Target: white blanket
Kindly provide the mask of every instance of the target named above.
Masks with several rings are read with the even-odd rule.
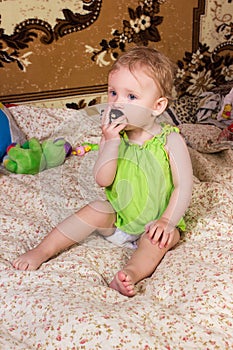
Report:
[[[232,268],[233,254],[233,151],[229,149],[216,153],[209,153],[200,152],[200,129],[195,136],[199,143],[195,148],[195,137],[191,140],[190,149],[194,170],[194,185],[192,201],[186,215],[187,231],[177,246],[166,255],[152,276],[139,283],[139,292],[134,298],[128,298],[109,288],[108,284],[132,253],[131,250],[117,247],[97,235],[93,235],[86,241],[71,248],[45,263],[36,271],[16,271],[11,264],[16,256],[35,246],[47,233],[55,225],[68,215],[96,197],[103,198],[104,194],[94,183],[92,176],[92,168],[97,154],[93,150],[82,157],[70,156],[62,166],[48,170],[36,175],[21,175],[11,174],[1,167],[0,180],[0,221],[1,225],[0,266],[1,275],[0,286],[1,299],[0,314],[0,349],[14,350],[57,349],[67,350],[84,349],[119,349],[124,350],[141,349],[233,349],[233,272]],[[99,122],[79,111],[34,108],[29,106],[18,106],[10,109],[20,127],[28,137],[38,137],[40,140],[51,137],[63,136],[74,145],[84,142],[98,142],[100,133]],[[188,140],[195,132],[194,125],[183,127],[182,133]],[[201,125],[204,134],[211,138],[209,126]]]

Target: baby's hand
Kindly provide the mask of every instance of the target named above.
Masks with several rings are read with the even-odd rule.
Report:
[[[106,124],[102,125],[102,133],[105,138],[106,142],[108,140],[116,139],[119,139],[120,137],[119,133],[128,125],[123,123],[124,119],[123,118],[125,117],[120,117],[117,123],[115,122],[110,123],[112,124]]]
[[[175,227],[168,220],[164,218],[159,218],[161,219],[157,220],[151,222],[146,225],[145,229],[145,233],[151,241],[152,244],[159,244],[159,248],[164,248],[168,246],[171,242],[173,238],[174,232]]]
[[[110,119],[109,112],[110,114],[111,110],[109,107],[105,112],[103,116],[102,123],[102,133],[104,137],[105,140],[120,139],[120,135],[119,134],[126,126],[127,125],[126,121],[126,117],[122,114],[122,115],[115,119]]]

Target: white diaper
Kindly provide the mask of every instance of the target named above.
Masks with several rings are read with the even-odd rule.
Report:
[[[124,232],[117,228],[113,234],[104,238],[114,244],[118,246],[133,249],[137,249],[137,241],[141,234],[135,235],[131,235]]]

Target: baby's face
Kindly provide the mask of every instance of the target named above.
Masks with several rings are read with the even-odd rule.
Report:
[[[136,69],[132,72],[127,67],[120,67],[119,69],[110,73],[108,81],[108,102],[112,107],[113,109],[117,109],[122,111],[126,117],[129,125],[128,127],[132,126],[143,127],[150,123],[152,119],[151,113],[155,108],[156,102],[160,97],[160,92],[154,80],[150,77],[140,68]]]

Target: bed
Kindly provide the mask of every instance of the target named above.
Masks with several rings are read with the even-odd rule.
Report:
[[[218,139],[225,127],[202,119],[188,122],[174,120],[170,113],[163,117],[179,127],[188,145],[194,169],[194,183],[192,200],[186,214],[187,230],[178,245],[168,252],[152,276],[138,283],[138,294],[132,298],[125,297],[108,287],[109,282],[132,253],[131,249],[117,247],[96,234],[43,264],[37,271],[16,271],[11,264],[13,259],[36,245],[54,225],[94,198],[104,198],[103,190],[96,185],[92,177],[92,168],[97,155],[95,151],[88,152],[83,157],[69,156],[63,165],[32,175],[12,174],[1,165],[0,172],[0,219],[1,247],[0,263],[1,279],[0,348],[5,350],[56,349],[66,350],[87,349],[153,350],[178,349],[233,349],[233,343],[233,205],[233,159],[232,140]],[[41,108],[25,104],[7,108],[27,138],[36,137],[40,140],[64,136],[73,146],[86,142],[97,143],[100,137],[100,120],[92,111],[71,109]]]

